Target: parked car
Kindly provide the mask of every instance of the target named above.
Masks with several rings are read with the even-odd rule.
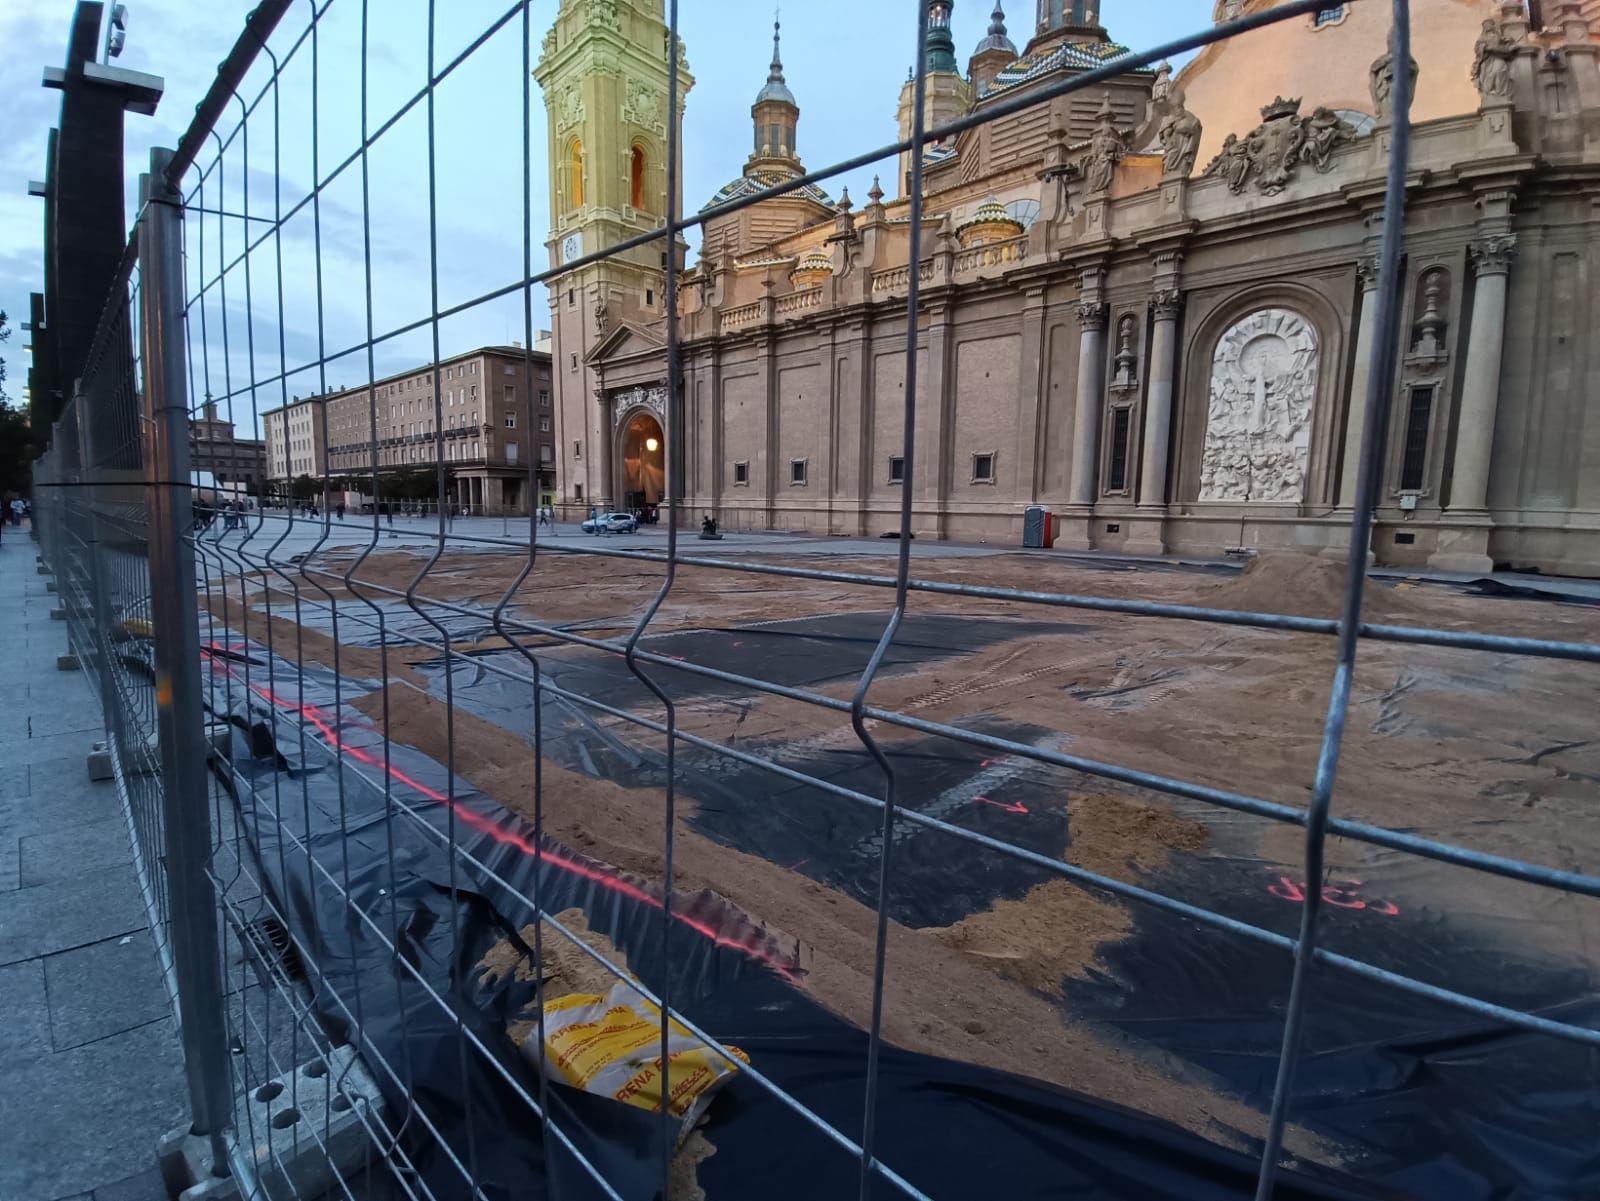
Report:
[[[581,526],[582,531],[589,534],[610,533],[637,533],[638,521],[634,514],[614,511],[604,513],[584,521]]]

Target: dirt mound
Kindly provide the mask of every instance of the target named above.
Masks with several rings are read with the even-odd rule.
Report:
[[[1210,834],[1206,825],[1179,815],[1160,805],[1146,804],[1112,794],[1092,793],[1073,797],[1069,809],[1070,842],[1065,858],[1075,865],[1112,878],[1127,879],[1129,866],[1140,872],[1153,872],[1165,866],[1173,851],[1198,852],[1208,846]]]
[[[1336,620],[1340,614],[1348,572],[1345,560],[1290,553],[1262,553],[1251,559],[1237,577],[1207,588],[1198,599],[1206,606]],[[1383,622],[1407,623],[1426,618],[1435,622],[1440,618],[1439,604],[1426,602],[1410,585],[1392,586],[1368,579],[1365,584],[1363,619]]]
[[[946,928],[928,928],[920,931],[958,951],[985,962],[989,967],[1036,991],[1057,994],[1065,977],[1084,978],[1101,947],[1124,937],[1132,927],[1132,917],[1122,905],[1101,899],[1063,879],[1037,886],[1018,900],[1000,900],[984,912],[973,914]]]

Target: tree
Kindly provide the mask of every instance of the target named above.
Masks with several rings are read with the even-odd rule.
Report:
[[[13,406],[5,389],[6,375],[6,360],[0,356],[0,493],[27,493],[31,491],[31,469],[34,452],[30,424],[26,412]],[[4,346],[11,336],[5,311],[0,309],[0,346]]]
[[[295,478],[292,483],[292,495],[295,499],[306,500],[316,496],[321,492],[317,481],[308,474],[303,473]]]

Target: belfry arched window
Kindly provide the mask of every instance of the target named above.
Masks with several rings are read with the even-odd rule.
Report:
[[[643,147],[637,144],[632,147],[630,158],[630,203],[635,210],[644,210],[648,208],[646,201],[646,186],[647,156]]]
[[[569,209],[575,209],[582,206],[585,202],[584,173],[584,150],[581,140],[574,139],[570,144],[567,159]]]

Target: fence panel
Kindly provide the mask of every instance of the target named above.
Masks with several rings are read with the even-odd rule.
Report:
[[[1318,1150],[1292,1123],[1315,978],[1331,977],[1589,1050],[1600,1046],[1593,1027],[1323,945],[1329,836],[1555,895],[1600,896],[1597,876],[1332,813],[1360,651],[1366,645],[1596,664],[1600,644],[1367,621],[1363,587],[1388,421],[1404,248],[1409,97],[1397,98],[1388,140],[1375,344],[1344,586],[1334,618],[954,580],[912,555],[917,473],[926,463],[917,337],[904,338],[897,544],[890,574],[771,556],[684,553],[687,438],[678,240],[684,231],[866,165],[908,154],[907,245],[924,246],[924,170],[930,145],[1177,54],[1326,7],[1290,2],[1117,59],[929,128],[927,3],[903,4],[914,59],[910,137],[685,217],[680,205],[678,0],[665,0],[663,62],[662,118],[666,209],[655,228],[535,269],[534,6],[516,3],[465,35],[427,5],[423,86],[381,103],[370,11],[336,35],[325,3],[276,32],[286,4],[261,9],[174,157],[157,153],[138,222],[138,275],[112,297],[93,362],[38,469],[40,530],[80,659],[95,675],[164,966],[182,1012],[196,1127],[247,1192],[275,1195],[687,1197],[707,1152],[698,1107],[637,1101],[730,1089],[718,1154],[748,1192],[799,1178],[830,1196],[949,1198],[961,1141],[1038,1186],[1052,1171],[1109,1190],[1106,1145],[1078,1142],[1090,1128],[1157,1148],[1172,1195],[1355,1196],[1358,1182],[1287,1170]],[[923,966],[909,895],[968,898],[988,872],[1068,885],[1277,957],[1282,1043],[1258,1108],[1218,1095],[1234,1145],[1223,1149],[1178,1127],[1205,1092],[1193,1079],[1147,1087],[1138,1060],[1098,1047],[1128,1088],[1065,1077],[1051,1048],[992,1048],[1013,1074],[907,1049],[956,1030]],[[955,601],[988,615],[1096,618],[1318,639],[1333,649],[1305,805],[1073,749],[1071,729],[1017,729],[923,715],[979,679],[908,697],[893,672],[969,617]],[[536,453],[504,474],[499,501],[461,490],[464,438],[445,354],[465,319],[518,310],[523,340],[493,361],[525,382],[523,420],[533,426],[535,293],[580,271],[661,246],[663,535],[644,548],[560,537],[531,502],[546,490]],[[1000,826],[957,817],[1004,785],[1025,776],[1058,788],[1115,783],[1191,812],[1304,831],[1297,929],[1288,934],[1181,891],[1072,861]],[[520,233],[504,243],[499,283],[465,299],[448,297],[441,228],[474,217],[440,201],[448,83],[468,72],[515,74]],[[830,597],[861,654],[836,678],[807,673],[772,620],[738,627],[762,653],[733,655],[694,639],[713,597],[805,586]],[[187,427],[217,415],[266,437],[287,481],[322,454],[311,494],[253,508],[191,484]],[[424,151],[414,174],[427,199],[422,313],[393,320],[374,163],[403,122]],[[811,920],[775,876],[805,876],[762,832],[781,817],[821,848],[854,831],[834,873],[808,877],[851,913],[835,945],[808,945],[778,928]],[[926,313],[940,273],[906,268],[871,301],[907,325]],[[601,591],[627,577],[635,586],[620,616],[566,605],[562,588]],[[569,1029],[577,1016],[627,1050],[597,1065]],[[377,367],[396,347],[420,347],[429,365],[398,385]],[[356,81],[360,112],[332,111],[323,90],[332,72]],[[1392,54],[1409,56],[1408,5],[1393,0]],[[400,468],[432,496],[388,497]],[[589,853],[599,821],[616,862]],[[1034,995],[1017,1013],[1057,1013]],[[848,967],[855,993],[827,989]],[[718,875],[751,872],[738,894]]]

